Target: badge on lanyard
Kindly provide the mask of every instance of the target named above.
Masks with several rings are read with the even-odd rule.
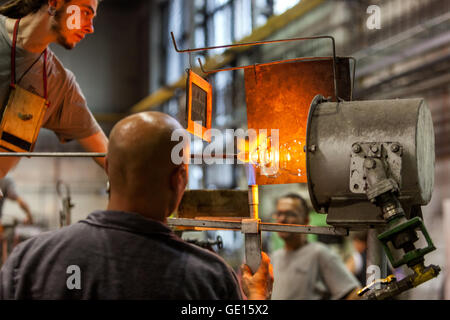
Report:
[[[44,52],[43,82],[44,84],[44,98],[26,90],[17,85],[15,79],[15,56],[17,36],[20,19],[18,19],[15,24],[13,36],[13,42],[11,56],[11,89],[7,104],[2,111],[0,126],[0,147],[11,152],[29,152],[33,150],[40,130],[45,113],[49,105],[47,98],[47,72],[46,68],[47,58],[47,48]]]

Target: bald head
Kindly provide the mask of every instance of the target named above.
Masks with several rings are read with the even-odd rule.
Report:
[[[110,202],[117,203],[136,203],[137,208],[128,208],[128,210],[142,213],[144,203],[153,202],[153,207],[166,206],[172,207],[177,205],[185,186],[186,182],[182,172],[184,167],[173,163],[171,159],[171,151],[179,141],[171,141],[172,134],[176,130],[185,131],[176,120],[166,114],[158,112],[145,112],[132,115],[118,122],[111,131],[108,149],[107,162],[107,169],[111,187],[111,197]],[[166,208],[170,211],[176,208]],[[158,201],[158,205],[155,205],[154,201]]]

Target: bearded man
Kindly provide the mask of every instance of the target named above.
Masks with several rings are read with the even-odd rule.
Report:
[[[33,113],[26,111],[36,107],[32,104],[22,103],[29,100],[17,98],[19,92],[24,97],[31,97],[32,101],[42,101],[43,110],[34,128],[29,130],[39,133],[40,126],[52,130],[62,143],[76,139],[86,151],[106,153],[108,140],[88,108],[84,97],[73,73],[65,68],[49,47],[50,43],[56,43],[69,50],[73,49],[86,35],[94,32],[93,21],[97,13],[98,0],[11,0],[0,7],[0,100],[3,117],[0,130],[0,152],[5,152],[21,150],[32,151],[35,141],[26,141],[13,131],[20,132],[33,121]],[[5,176],[19,161],[19,157],[0,157],[0,178]],[[19,113],[20,120],[4,119],[6,107],[23,109],[25,115]],[[94,158],[98,164],[104,167],[104,158]],[[19,124],[7,127],[6,123],[14,120]]]

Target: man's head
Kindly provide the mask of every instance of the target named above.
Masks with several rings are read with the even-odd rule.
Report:
[[[299,224],[304,225],[309,223],[308,208],[305,200],[300,196],[293,193],[284,195],[276,200],[276,210],[273,215],[275,220],[279,223],[288,224]],[[287,240],[298,235],[294,233],[278,232],[278,234],[283,240]]]
[[[367,246],[367,231],[357,231],[352,233],[353,243],[354,247],[359,253],[363,253],[366,250]]]
[[[172,149],[179,143],[171,140],[172,134],[175,130],[185,131],[177,121],[168,115],[157,112],[145,112],[132,115],[118,122],[111,131],[106,162],[106,167],[110,183],[110,209],[136,212],[153,219],[162,221],[178,207],[187,183],[187,169],[185,164],[177,165],[171,160]]]
[[[94,32],[93,21],[97,13],[98,3],[102,0],[12,0],[0,7],[0,14],[4,15],[10,18],[16,19],[31,15],[38,13],[48,16],[52,33],[55,38],[57,43],[68,49],[74,48],[87,34]]]
[[[97,13],[98,0],[48,0],[49,8],[54,8],[54,15],[51,26],[57,38],[57,43],[68,49],[73,49],[86,35],[94,32],[93,20]],[[79,18],[75,16],[80,14]],[[49,14],[53,14],[51,10]]]

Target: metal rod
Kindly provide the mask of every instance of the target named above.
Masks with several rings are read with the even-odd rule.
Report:
[[[238,155],[236,154],[222,154],[208,155],[206,156],[202,154],[191,154],[191,159],[198,159],[196,158],[205,159],[238,159]]]
[[[304,37],[285,39],[274,40],[260,41],[244,43],[238,43],[234,44],[217,46],[197,48],[193,49],[187,48],[189,49],[178,49],[175,38],[173,32],[170,32],[175,50],[179,53],[205,51],[224,48],[231,48],[247,46],[251,46],[267,44],[280,43],[284,42],[301,41],[305,40],[324,39],[331,39],[334,47],[335,43],[333,36],[316,36]],[[332,50],[335,52],[335,49]]]
[[[353,73],[352,80],[351,91],[350,98],[352,102],[353,100],[353,95],[355,82],[356,68],[356,59],[353,57],[347,57],[352,60],[353,60],[354,64],[353,65]]]
[[[308,234],[321,234],[325,235],[348,236],[348,230],[344,228],[311,226],[305,225],[286,224],[268,223],[260,222],[259,227],[261,231],[274,232],[286,232]],[[171,218],[166,220],[169,226],[193,227],[217,229],[234,230],[241,230],[242,225],[241,221],[210,220],[180,218],[179,218]]]
[[[329,60],[333,58],[329,57],[304,57],[302,58],[296,58],[277,61],[266,63],[247,65],[248,66],[233,67],[220,69],[212,70],[211,71],[205,70],[200,58],[198,58],[198,61],[202,72],[208,75],[211,74],[226,71],[233,71],[243,69],[253,68],[257,66],[265,66],[291,62],[300,61],[314,61]]]
[[[344,228],[326,227],[302,225],[278,224],[272,223],[261,223],[260,227],[262,231],[275,232],[287,232],[309,234],[318,234],[329,235],[344,236],[348,236],[348,230]]]
[[[36,152],[0,152],[0,157],[105,157],[107,153],[103,153],[75,152],[40,152],[42,153]]]

